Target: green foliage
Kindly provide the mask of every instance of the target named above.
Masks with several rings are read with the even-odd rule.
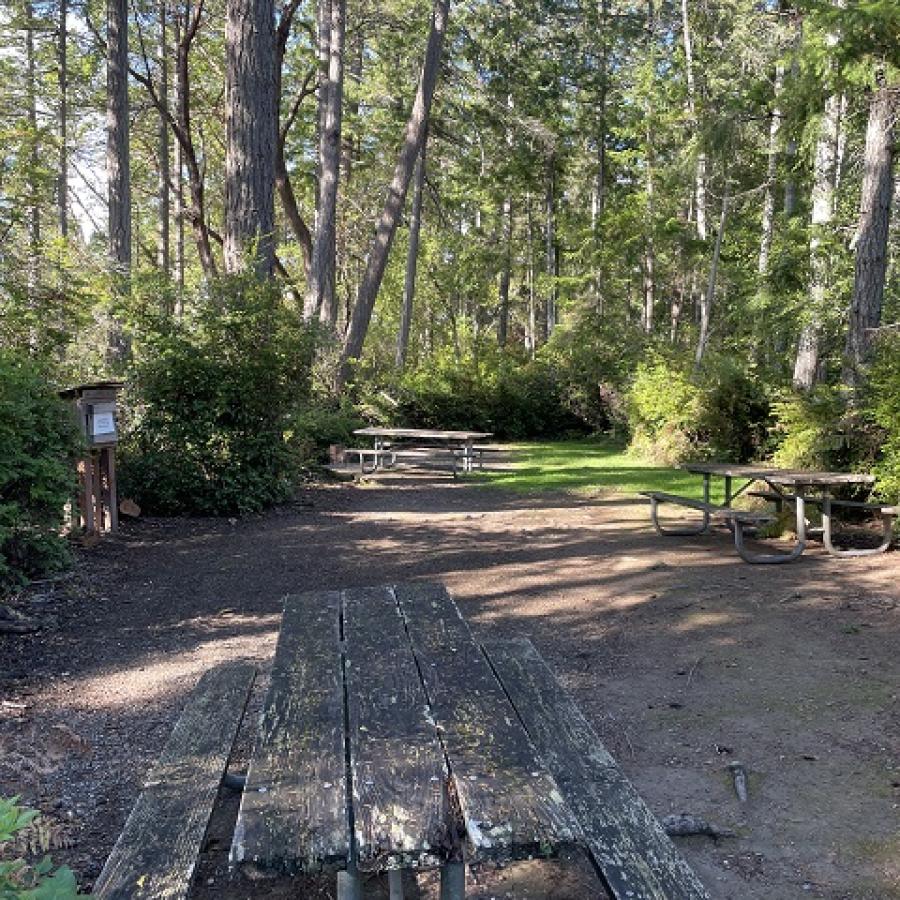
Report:
[[[275,285],[260,285],[248,277],[222,280],[210,287],[212,301],[205,312],[183,325],[169,320],[144,323],[145,343],[136,349],[137,359],[126,397],[127,426],[122,448],[121,494],[132,497],[148,511],[164,514],[228,514],[255,511],[291,496],[299,460],[285,437],[295,407],[308,399],[314,335],[297,324],[296,319],[284,309]]]
[[[74,875],[68,867],[64,866],[54,869],[50,856],[46,856],[35,865],[29,865],[22,857],[9,860],[0,859],[0,900],[68,900],[79,895]],[[33,810],[26,810],[18,806],[18,796],[10,799],[0,798],[0,850],[10,847],[13,841],[32,824],[39,814]]]
[[[870,410],[874,421],[885,431],[881,457],[874,470],[878,478],[878,491],[893,503],[900,499],[900,337],[893,335],[881,338],[871,376],[871,389]]]
[[[628,420],[632,430],[632,449],[660,462],[674,463],[690,458],[712,458],[740,462],[759,456],[764,449],[769,418],[769,405],[763,386],[728,357],[708,357],[699,371],[692,371],[686,361],[672,361],[658,356],[638,366],[627,397]]]
[[[365,422],[358,412],[347,403],[333,404],[311,402],[300,406],[289,417],[286,435],[288,444],[298,459],[316,462],[326,462],[328,446],[334,444],[350,444],[353,438],[353,430],[364,426]]]
[[[45,369],[22,355],[11,351],[0,351],[0,591],[29,578],[63,567],[68,558],[67,547],[60,534],[63,525],[64,505],[73,497],[75,482],[75,459],[80,443],[69,409],[50,386]]]
[[[456,428],[492,432],[499,438],[513,439],[562,434],[571,431],[585,431],[585,425],[563,403],[562,384],[551,367],[538,361],[517,364],[500,354],[477,363],[473,360],[460,360],[450,352],[431,359],[428,365],[407,373],[402,377],[396,390],[397,404],[390,414],[395,422],[417,427]]]

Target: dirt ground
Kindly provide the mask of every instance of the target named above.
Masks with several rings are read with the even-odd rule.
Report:
[[[293,505],[262,516],[235,520],[139,520],[80,556],[73,574],[32,587],[16,601],[21,610],[46,624],[37,634],[0,636],[0,795],[16,794],[44,811],[45,828],[36,840],[74,868],[86,889],[96,877],[191,688],[208,666],[237,657],[258,660],[263,672],[253,701],[258,706],[279,625],[281,598],[286,592],[424,579],[444,581],[479,635],[528,635],[574,696],[606,745],[658,816],[689,811],[738,836],[675,839],[715,898],[786,900],[808,897],[851,900],[900,898],[900,553],[839,561],[815,546],[799,562],[779,567],[750,567],[736,558],[727,535],[662,539],[651,530],[647,506],[635,500],[614,496],[523,495],[455,482],[445,476],[396,473],[362,484],[310,488]],[[603,898],[584,859],[475,872],[470,897]],[[195,896],[250,898],[251,885],[227,886],[227,829],[237,801],[224,795],[212,826]],[[749,771],[749,800],[739,803],[726,766],[738,759]],[[253,709],[240,735],[236,769],[250,750]],[[331,885],[309,886],[303,896],[326,897]],[[422,896],[432,896],[434,886],[422,879]]]

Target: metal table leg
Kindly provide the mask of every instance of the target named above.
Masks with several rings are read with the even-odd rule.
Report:
[[[464,900],[465,894],[465,864],[461,862],[448,862],[441,868],[440,889],[440,900]]]

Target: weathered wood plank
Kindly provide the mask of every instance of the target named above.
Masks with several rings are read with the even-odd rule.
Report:
[[[529,640],[523,639],[487,643],[484,649],[527,730],[579,820],[592,855],[609,889],[618,900],[709,900],[709,896],[633,786],[622,773],[578,708],[561,686]]]
[[[451,779],[463,814],[471,861],[489,858],[514,858],[540,854],[549,855],[561,847],[582,842],[581,832],[555,781],[544,766],[456,606],[442,586],[430,584],[397,585],[395,591],[425,683],[430,705],[450,765]]]
[[[156,766],[151,772],[118,840],[95,885],[92,896],[106,900],[178,900],[187,895],[217,794],[255,675],[255,668],[246,664],[229,664],[206,672],[191,696],[168,741]]]
[[[346,765],[344,742],[343,691],[340,652],[340,593],[323,591],[287,596],[270,682],[231,849],[231,862],[251,866],[266,874],[312,872],[345,866],[349,854],[350,838],[347,810]]]
[[[392,589],[385,587],[345,591],[343,596],[345,667],[358,867],[360,871],[439,866],[451,847],[451,837],[446,764],[433,722],[428,713],[425,692]]]

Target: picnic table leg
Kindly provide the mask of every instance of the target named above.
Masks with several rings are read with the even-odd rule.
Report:
[[[440,900],[464,900],[465,894],[465,862],[448,862],[441,868],[440,885]]]
[[[724,507],[731,507],[733,497],[732,490],[732,478],[730,475],[726,475],[724,480],[725,482],[725,492]],[[709,503],[708,494],[705,499]],[[707,489],[708,487],[708,475],[707,477]]]
[[[337,879],[337,900],[361,900],[362,896],[361,883],[355,864],[350,863],[347,870],[338,872]]]
[[[797,489],[796,501],[797,519],[797,538],[794,548],[788,553],[765,554],[761,553],[750,553],[746,548],[744,542],[744,524],[738,519],[734,519],[734,539],[737,552],[744,561],[751,564],[779,564],[793,561],[799,557],[806,548],[805,512],[805,501],[802,486]]]
[[[844,557],[866,556],[886,551],[892,542],[893,536],[893,515],[882,513],[883,536],[882,541],[877,547],[872,548],[843,550],[834,546],[832,540],[832,520],[831,497],[827,495],[822,498],[823,544],[829,553],[835,556]]]
[[[389,896],[389,900],[403,900],[402,870],[396,869],[388,870]]]
[[[651,496],[651,517],[652,523],[657,533],[663,536],[682,536],[697,535],[705,533],[709,530],[710,524],[710,515],[708,509],[702,512],[703,517],[700,525],[683,528],[663,528],[658,521],[658,509],[659,501],[655,496]],[[704,491],[705,497],[708,497],[708,483]]]

